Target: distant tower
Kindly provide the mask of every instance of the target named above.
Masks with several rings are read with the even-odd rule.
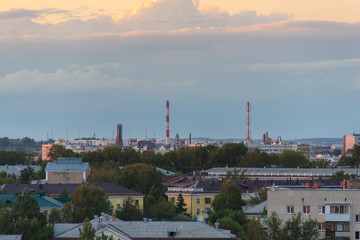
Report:
[[[251,143],[252,141],[250,135],[250,104],[248,101],[247,104],[246,108],[247,114],[247,127],[246,138],[246,142]]]
[[[191,132],[189,135],[189,145],[191,145]]]
[[[175,150],[178,150],[180,147],[179,134],[176,134],[175,141]]]
[[[122,131],[122,124],[118,124],[117,127],[117,132],[116,143],[115,143],[116,145],[121,147],[123,146]]]
[[[169,101],[166,101],[166,134],[165,145],[167,148],[170,144],[169,139]]]

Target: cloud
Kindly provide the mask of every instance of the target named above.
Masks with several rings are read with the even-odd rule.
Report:
[[[331,60],[313,62],[299,63],[285,63],[263,64],[253,64],[246,67],[246,68],[252,70],[259,71],[266,70],[264,71],[273,70],[313,70],[324,69],[347,68],[359,68],[360,66],[360,58],[357,58],[353,59]]]
[[[49,8],[47,9],[38,10],[18,9],[13,9],[6,11],[0,12],[0,19],[6,19],[25,18],[30,18],[32,19],[40,17],[44,15],[59,14],[64,14],[69,12],[65,10],[61,10],[53,8]]]
[[[79,8],[72,11],[66,11],[59,9],[29,10],[25,9],[15,9],[4,12],[0,12],[0,36],[6,37],[20,37],[26,35],[57,36],[66,36],[64,37],[91,35],[118,34],[129,33],[127,32],[169,31],[185,29],[204,29],[238,27],[282,21],[292,19],[291,15],[273,13],[269,15],[260,15],[255,11],[250,11],[242,12],[232,15],[226,12],[223,12],[218,9],[205,10],[201,11],[198,8],[198,2],[190,0],[161,0],[146,4],[141,4],[131,12],[124,13],[118,18],[114,20],[110,15],[100,15],[97,13],[89,13],[86,8],[86,18],[91,18],[86,20],[82,20]],[[64,21],[54,24],[49,23],[45,24],[43,22],[47,15],[54,15],[52,14],[63,15]],[[43,24],[38,23],[39,18]]]

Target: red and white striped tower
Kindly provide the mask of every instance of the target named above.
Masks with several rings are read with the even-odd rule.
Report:
[[[165,146],[168,147],[170,143],[169,140],[169,101],[167,101],[166,104],[166,133]]]
[[[246,142],[251,143],[250,130],[250,104],[248,101],[247,103],[246,109],[247,113],[247,127],[246,138]]]

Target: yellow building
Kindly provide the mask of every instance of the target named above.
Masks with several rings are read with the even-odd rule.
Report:
[[[211,208],[211,204],[215,197],[217,193],[203,192],[203,189],[184,188],[174,187],[169,187],[166,193],[168,197],[169,201],[175,203],[176,205],[179,194],[181,193],[183,198],[186,205],[187,211],[186,213],[193,217],[197,217],[200,221],[204,221],[208,216],[208,212]]]
[[[118,210],[122,207],[123,202],[127,200],[129,197],[133,199],[138,206],[143,210],[143,203],[144,195],[135,191],[121,186],[113,183],[88,183],[104,191],[109,200],[109,202],[113,208],[113,211]],[[65,190],[69,195],[73,193],[81,184],[4,184],[1,189],[2,191],[15,194],[15,193],[22,192],[26,189],[36,192],[43,192],[47,196],[53,197],[57,197]]]

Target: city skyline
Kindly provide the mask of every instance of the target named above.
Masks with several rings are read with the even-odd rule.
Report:
[[[304,1],[298,6],[282,0],[266,3],[256,0],[251,2],[226,0],[219,3],[213,0],[197,0],[122,1],[121,5],[114,1],[60,1],[52,2],[36,0],[30,3],[26,1],[7,1],[0,6],[0,98],[2,112],[0,123],[0,136],[14,138],[30,137],[39,140],[45,140],[47,135],[65,139],[95,135],[101,137],[112,138],[116,132],[116,124],[123,123],[123,137],[139,137],[154,136],[165,139],[165,101],[170,100],[170,138],[174,138],[177,132],[183,139],[191,133],[193,137],[226,138],[246,138],[246,101],[251,102],[251,138],[260,140],[266,131],[273,137],[281,136],[285,139],[320,137],[339,137],[359,131],[357,103],[360,99],[360,50],[357,45],[360,36],[359,17],[355,10],[360,8],[359,1],[349,0],[340,3],[320,1],[316,2]]]

